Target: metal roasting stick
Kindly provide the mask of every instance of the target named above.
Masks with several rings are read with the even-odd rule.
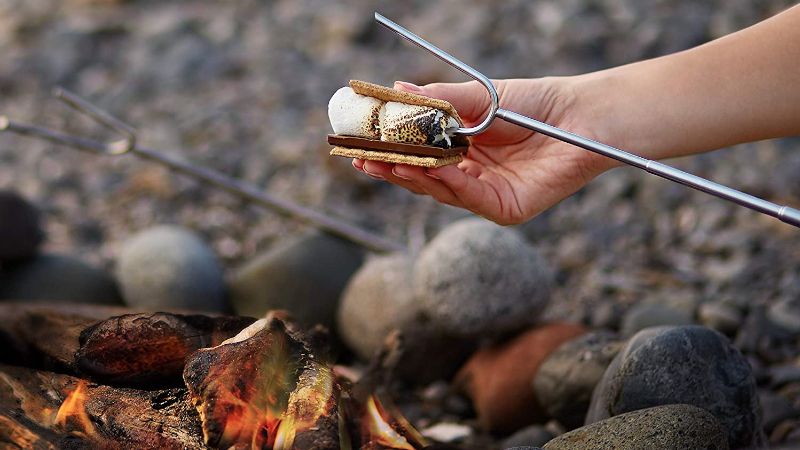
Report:
[[[374,16],[376,21],[412,43],[430,52],[440,59],[481,83],[487,89],[491,102],[489,113],[478,125],[468,128],[459,128],[455,133],[469,136],[478,134],[486,130],[497,116],[510,123],[526,128],[638,168],[667,179],[707,193],[781,220],[796,227],[800,227],[800,210],[776,204],[672,167],[662,163],[644,158],[561,129],[534,119],[499,107],[499,99],[496,89],[489,78],[456,58],[382,15],[376,12]]]
[[[257,187],[225,175],[216,171],[195,165],[166,155],[156,150],[145,148],[136,144],[136,131],[130,126],[74,94],[57,87],[53,93],[59,99],[77,111],[90,117],[100,124],[123,136],[121,140],[106,142],[72,135],[42,127],[14,122],[0,114],[0,132],[8,132],[40,138],[55,143],[102,155],[117,156],[129,153],[165,166],[175,171],[206,182],[232,194],[274,210],[281,214],[299,219],[327,232],[351,241],[371,250],[379,252],[406,251],[406,246],[337,218],[262,191]]]

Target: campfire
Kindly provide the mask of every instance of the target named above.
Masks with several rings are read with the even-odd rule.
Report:
[[[272,313],[261,319],[154,313],[124,314],[108,308],[85,310],[3,303],[0,308],[7,319],[0,327],[0,342],[6,348],[0,370],[0,442],[12,442],[23,449],[60,448],[303,449],[383,449],[416,450],[431,447],[383,394],[356,395],[363,390],[337,375],[327,357],[324,333],[319,330],[303,331],[282,313]]]

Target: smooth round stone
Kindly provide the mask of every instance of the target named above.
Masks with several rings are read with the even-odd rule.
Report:
[[[728,335],[732,335],[738,330],[742,323],[743,319],[742,315],[736,307],[720,302],[710,302],[701,304],[698,311],[698,316],[700,323]]]
[[[40,217],[38,209],[14,191],[2,190],[0,194],[0,262],[12,262],[31,258],[36,254],[39,247],[44,238],[44,233],[40,226]]]
[[[424,383],[439,379],[449,379],[468,356],[473,347],[472,343],[443,333],[428,326],[412,293],[413,286],[412,273],[413,260],[407,254],[393,254],[373,258],[367,261],[350,280],[342,295],[337,317],[337,327],[344,342],[363,360],[369,360],[385,347],[387,335],[396,330],[401,331],[402,345],[400,360],[396,364],[398,374],[409,381]],[[436,354],[437,358],[430,358],[430,354]]]
[[[631,411],[666,404],[691,404],[711,412],[727,430],[728,445],[733,448],[758,446],[763,444],[761,412],[752,370],[743,355],[719,332],[700,326],[666,327],[647,328],[634,335],[612,361],[594,392],[586,420],[588,424]]]
[[[711,413],[695,406],[684,404],[672,404],[633,411],[600,421],[563,434],[544,445],[544,450],[602,449],[629,450],[670,450],[674,449],[689,450],[725,450],[729,448],[725,430]]]
[[[693,317],[688,311],[661,304],[641,303],[634,306],[627,311],[624,316],[620,328],[620,333],[625,336],[630,336],[643,329],[656,326],[669,325],[689,325],[694,323]]]
[[[106,305],[121,305],[122,301],[116,281],[108,272],[90,265],[74,257],[54,254],[41,254],[33,259],[13,266],[0,272],[0,299],[11,300],[38,300],[101,304]]]
[[[326,233],[310,233],[281,242],[262,253],[236,270],[229,280],[230,298],[236,314],[260,317],[270,310],[281,309],[290,312],[294,319],[306,326],[321,324],[333,330],[340,297],[349,279],[362,264],[364,255],[363,250],[354,244]]]
[[[465,391],[472,401],[480,423],[487,430],[498,433],[510,433],[530,424],[542,421],[547,418],[535,395],[531,383],[546,358],[562,344],[586,332],[583,326],[570,323],[550,323],[527,331],[502,344],[482,349],[473,354],[457,375],[455,383]]]
[[[195,310],[223,312],[228,310],[225,300],[225,287],[222,271],[212,250],[193,232],[176,226],[156,226],[138,233],[125,242],[118,258],[117,271],[122,288],[125,301],[129,306],[151,309],[158,308],[175,308]]]
[[[504,448],[538,448],[555,437],[544,426],[536,424],[521,429],[505,439],[501,445]]]
[[[458,221],[443,229],[421,252],[414,269],[415,294],[433,325],[453,334],[468,336],[483,336],[500,335],[521,329],[536,322],[550,298],[552,273],[544,259],[518,232],[481,219],[470,218]]]
[[[597,331],[588,333],[565,343],[548,356],[533,379],[533,388],[537,399],[548,415],[557,420],[568,429],[573,429],[582,425],[589,407],[593,390],[602,378],[607,367],[619,351],[623,344],[612,332]]]

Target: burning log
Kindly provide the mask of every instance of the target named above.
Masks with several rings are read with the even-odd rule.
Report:
[[[298,330],[289,328],[283,320],[273,316],[256,322],[236,336],[216,347],[199,350],[188,359],[184,372],[184,378],[194,404],[201,417],[204,441],[209,446],[218,448],[311,449],[319,450],[349,448],[339,409],[340,388],[329,365],[315,357],[309,344]]]
[[[49,448],[48,443],[57,448],[123,448],[203,449],[199,418],[189,402],[185,389],[146,391],[88,384],[72,376],[17,367],[0,366],[0,411],[6,412],[0,421],[0,437],[30,443],[29,448]]]
[[[166,313],[130,314],[110,318],[85,329],[80,335],[80,347],[75,355],[76,368],[94,379],[116,385],[141,386],[151,386],[180,385],[185,359],[197,349],[218,345],[255,321],[255,319],[244,317],[211,317],[199,315],[184,315]]]

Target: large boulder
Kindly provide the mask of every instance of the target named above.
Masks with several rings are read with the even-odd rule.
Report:
[[[176,226],[156,226],[138,233],[124,243],[118,259],[117,270],[125,301],[129,306],[150,309],[164,308],[222,312],[229,310],[225,299],[225,288],[223,274],[213,251],[196,235],[190,231]]]
[[[537,251],[518,232],[481,219],[470,218],[458,221],[443,229],[421,252],[414,268],[415,294],[433,325],[451,334],[470,336],[500,335],[519,330],[536,322],[549,299],[552,280],[552,272]]]
[[[742,354],[720,333],[702,326],[650,327],[634,335],[612,361],[594,392],[586,420],[588,424],[624,413],[654,406],[680,403],[693,405],[711,412],[727,431],[727,440],[731,448],[757,447],[763,444],[761,414],[755,381],[749,364]]]

